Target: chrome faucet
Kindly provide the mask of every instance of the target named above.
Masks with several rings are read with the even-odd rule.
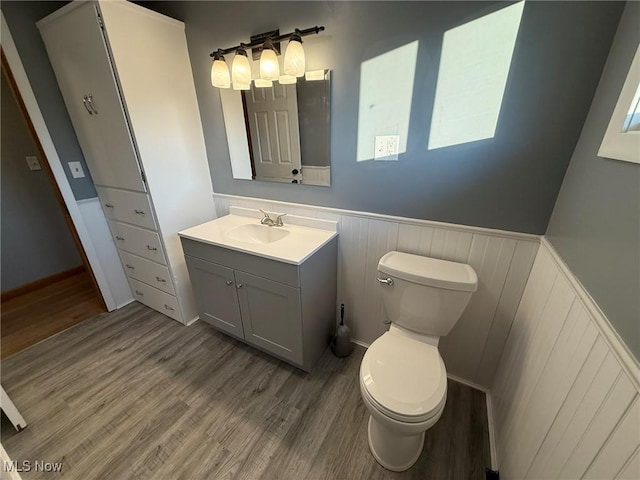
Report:
[[[260,208],[260,212],[262,212],[264,216],[261,220],[260,222],[262,225],[266,225],[270,227],[277,226],[275,227],[280,227],[284,226],[284,224],[282,220],[282,217],[286,215],[286,213],[284,214],[278,215],[275,220],[270,217],[270,215],[261,209]]]

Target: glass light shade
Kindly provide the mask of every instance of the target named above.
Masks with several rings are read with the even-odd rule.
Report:
[[[305,73],[305,54],[301,42],[292,39],[288,44],[284,58],[284,74],[296,77],[302,77]]]
[[[211,82],[214,87],[223,88],[230,88],[230,75],[229,70],[225,61],[223,60],[214,60],[212,65],[211,74]]]
[[[272,87],[273,83],[271,80],[255,79],[254,82],[255,87],[261,88],[265,88]]]
[[[275,52],[271,49],[265,48],[262,52],[260,59],[260,75],[263,80],[278,80],[279,76],[279,66],[277,57]]]
[[[278,82],[281,84],[294,84],[297,82],[297,78],[295,76],[289,75],[283,75],[279,77]]]
[[[251,69],[248,58],[248,56],[237,53],[233,59],[232,68],[232,80],[234,89],[248,89],[251,81]],[[239,88],[235,88],[237,83]]]

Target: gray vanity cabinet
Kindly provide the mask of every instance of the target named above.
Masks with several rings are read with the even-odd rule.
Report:
[[[309,371],[326,349],[335,330],[337,238],[332,239],[298,266],[189,239],[182,237],[182,242],[188,270],[201,319],[215,327],[255,347],[303,369]]]

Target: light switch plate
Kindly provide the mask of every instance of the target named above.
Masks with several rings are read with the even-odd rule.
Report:
[[[85,174],[83,170],[80,162],[68,162],[69,168],[71,172],[73,178],[81,178],[85,177]]]
[[[375,136],[375,141],[374,160],[387,161],[397,161],[399,152],[399,135],[388,135],[384,136]]]
[[[42,168],[37,157],[38,156],[26,156],[25,158],[29,169],[32,171],[42,170]]]

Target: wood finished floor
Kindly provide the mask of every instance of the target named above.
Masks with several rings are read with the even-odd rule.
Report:
[[[440,421],[427,432],[424,450],[415,467],[403,473],[391,473],[377,464],[368,450],[366,431],[368,414],[361,399],[358,384],[358,368],[365,349],[358,347],[348,359],[337,359],[328,350],[310,375],[215,331],[201,321],[187,328],[137,303],[115,312],[100,315],[2,361],[2,384],[27,421],[28,428],[16,434],[3,423],[2,442],[12,460],[63,462],[63,474],[24,472],[22,478],[125,479],[355,479],[483,479],[489,456],[485,394],[450,380],[447,404]]]
[[[6,358],[18,352],[78,323],[104,312],[103,307],[87,272],[82,272],[46,286],[3,302],[1,306],[0,327],[0,358]]]

